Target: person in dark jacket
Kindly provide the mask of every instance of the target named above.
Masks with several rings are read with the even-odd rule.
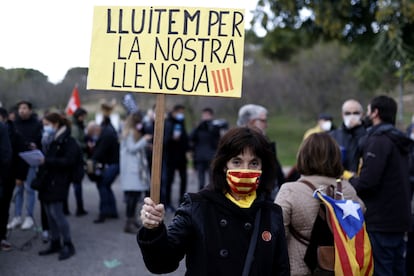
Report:
[[[120,170],[119,165],[119,140],[117,134],[108,117],[106,117],[99,128],[95,129],[99,136],[94,147],[91,159],[94,164],[98,164],[101,168],[101,175],[96,180],[98,190],[100,199],[99,208],[99,216],[92,222],[97,223],[103,223],[108,218],[118,218],[118,214],[115,197],[111,187],[113,183],[118,175]]]
[[[26,178],[28,167],[27,163],[18,154],[26,150],[23,138],[16,130],[12,121],[8,119],[8,113],[6,109],[0,107],[0,122],[4,123],[7,128],[8,135],[0,134],[0,141],[3,138],[9,138],[11,149],[11,163],[4,172],[5,172],[2,184],[3,193],[0,196],[0,230],[1,250],[6,251],[12,249],[11,245],[7,240],[7,224],[9,217],[9,211],[14,189],[16,184],[22,185]],[[3,158],[8,158],[8,153],[0,149],[0,156]],[[0,146],[0,148],[7,148],[7,146]]]
[[[406,253],[406,275],[414,275],[414,211],[412,207],[411,212],[411,224],[410,229],[407,234]],[[414,147],[412,147],[409,156],[409,174],[410,190],[411,205],[413,208],[414,198],[413,200],[414,190]],[[407,130],[407,135],[413,142],[414,138],[414,128],[412,128]]]
[[[58,260],[64,260],[69,258],[75,254],[75,249],[72,241],[69,224],[63,212],[63,205],[66,200],[76,160],[77,153],[80,152],[79,146],[70,133],[70,124],[68,120],[57,113],[49,113],[43,119],[44,131],[49,134],[48,138],[43,138],[43,149],[45,156],[37,174],[37,178],[41,181],[41,187],[39,190],[39,199],[44,205],[50,230],[50,234],[51,240],[49,248],[38,252],[41,256],[59,252]]]
[[[77,164],[75,172],[73,176],[72,182],[76,201],[76,216],[82,216],[88,214],[84,207],[83,195],[82,190],[82,182],[84,175],[84,165],[86,161],[86,151],[87,149],[85,137],[85,129],[84,120],[86,119],[87,111],[83,108],[77,108],[74,113],[72,117],[71,134],[79,144],[81,150],[80,154],[76,163]],[[69,213],[68,201],[66,203],[65,210]]]
[[[10,186],[14,187],[14,185],[9,185],[8,178],[9,171],[11,167],[12,159],[12,147],[9,134],[8,128],[6,124],[7,114],[5,118],[0,112],[0,251],[7,251],[11,249],[11,244],[7,240],[6,236],[7,230],[7,224],[10,200],[8,194],[9,194]],[[0,111],[5,110],[0,107]]]
[[[266,136],[268,111],[264,106],[252,104],[248,104],[243,106],[239,109],[237,123],[238,126],[244,126],[256,128],[260,130]],[[270,144],[274,153],[274,157],[276,158],[276,169],[277,175],[275,188],[272,194],[273,199],[274,198],[281,185],[286,181],[282,166],[277,156],[277,149],[276,142],[272,141]]]
[[[163,222],[165,214],[164,204],[156,204],[150,197],[144,198],[144,204],[140,212],[140,216],[143,226],[137,235],[137,241],[142,253],[146,266],[151,272],[159,274],[172,272],[177,269],[181,260],[186,257],[186,275],[248,275],[252,276],[289,275],[290,269],[281,207],[272,202],[271,193],[275,184],[276,172],[276,165],[272,150],[267,139],[257,130],[246,127],[232,128],[221,138],[216,155],[212,163],[212,175],[210,184],[202,191],[185,195],[184,201],[177,210],[174,218],[168,228]]]
[[[8,229],[13,229],[19,226],[24,230],[27,230],[32,228],[34,224],[33,216],[36,199],[36,194],[30,185],[36,174],[37,166],[33,166],[28,169],[26,180],[23,184],[18,183],[16,186],[15,207],[14,217],[8,225]],[[17,104],[18,112],[15,122],[15,129],[23,136],[25,145],[28,150],[41,149],[42,127],[41,122],[33,111],[31,102],[26,101],[21,101]],[[23,206],[25,200],[26,206],[26,216],[23,221]]]
[[[8,129],[3,120],[0,120],[0,187],[1,189],[3,185],[2,185],[5,179],[10,166],[11,161],[12,157],[12,150],[11,143],[9,138]],[[0,196],[2,196],[2,190],[0,190]]]
[[[185,125],[185,108],[183,105],[177,104],[169,114],[165,121],[163,147],[162,179],[161,188],[161,201],[166,204],[166,210],[171,211],[176,210],[171,201],[172,186],[174,181],[175,172],[178,171],[180,179],[179,202],[181,202],[186,191],[187,187],[187,164],[188,160],[186,155],[189,149],[189,139]]]
[[[210,174],[210,163],[213,158],[218,146],[218,142],[220,138],[220,129],[213,122],[214,111],[210,108],[207,107],[202,110],[201,121],[197,127],[193,129],[189,137],[191,150],[192,148],[193,156],[194,166],[197,172],[198,179],[199,185],[199,191],[205,186],[206,173]]]
[[[344,102],[342,106],[342,115],[343,121],[342,125],[338,128],[334,130],[329,133],[336,141],[340,146],[342,158],[342,162],[344,169],[350,172],[355,173],[359,170],[360,159],[362,156],[362,150],[360,147],[360,142],[362,137],[366,134],[366,130],[364,125],[362,121],[363,109],[361,104],[355,100],[351,99]]]
[[[404,237],[410,226],[411,201],[410,194],[409,171],[409,155],[413,142],[403,133],[395,128],[395,123],[397,108],[395,100],[387,96],[377,96],[369,102],[367,115],[374,125],[368,131],[363,148],[363,163],[359,177],[350,177],[350,182],[355,188],[359,197],[364,201],[367,209],[365,214],[366,226],[372,246],[374,261],[374,275],[405,275],[405,261],[404,257],[405,245]]]

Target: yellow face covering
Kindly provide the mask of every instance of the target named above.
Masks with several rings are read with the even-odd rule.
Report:
[[[252,204],[253,202],[256,198],[256,191],[253,191],[252,193],[246,196],[239,200],[236,200],[230,193],[226,193],[225,196],[235,204],[241,208],[249,208]]]

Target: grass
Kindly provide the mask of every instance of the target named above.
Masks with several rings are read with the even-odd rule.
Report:
[[[278,116],[276,117],[268,117],[268,125],[267,134],[269,139],[276,142],[277,152],[278,158],[282,166],[293,166],[296,162],[296,154],[302,140],[304,132],[310,127],[314,126],[308,124],[310,123],[305,123],[296,118],[288,116]]]

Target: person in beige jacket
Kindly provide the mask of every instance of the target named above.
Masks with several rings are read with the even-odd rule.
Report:
[[[301,181],[306,180],[313,184],[316,188],[325,191],[330,186],[336,187],[338,178],[340,178],[343,172],[343,168],[341,162],[341,153],[338,145],[332,137],[326,133],[315,133],[305,139],[299,149],[297,157],[297,167],[301,176],[297,181],[284,183],[281,187],[275,199],[275,203],[281,206],[283,211],[283,217],[290,261],[291,275],[311,275],[311,272],[304,261],[305,252],[307,247],[296,239],[290,230],[291,226],[302,236],[308,240],[310,239],[312,228],[319,209],[320,201],[313,197],[313,192],[311,188]],[[348,181],[342,179],[342,190],[344,199],[350,199],[359,202],[364,211],[365,207],[357,195],[355,190]]]

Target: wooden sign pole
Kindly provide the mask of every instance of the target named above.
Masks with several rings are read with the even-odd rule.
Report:
[[[150,197],[157,205],[160,201],[160,192],[162,169],[162,160],[164,131],[165,111],[165,94],[158,94],[157,96],[155,108],[155,121],[153,141],[152,167],[151,176],[151,180]]]

